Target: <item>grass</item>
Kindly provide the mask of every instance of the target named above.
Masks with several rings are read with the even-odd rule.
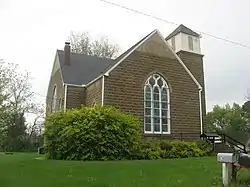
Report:
[[[117,161],[95,162],[62,161],[44,160],[35,159],[39,155],[28,153],[16,153],[13,155],[0,155],[0,186],[7,187],[179,187],[205,187],[220,186],[221,180],[221,165],[216,161],[216,157],[192,158],[183,159],[165,160],[139,161]],[[250,172],[242,171],[239,176],[241,180],[246,180]]]

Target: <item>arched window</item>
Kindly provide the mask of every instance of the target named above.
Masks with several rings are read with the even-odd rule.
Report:
[[[164,78],[157,74],[154,74],[149,77],[145,83],[144,90],[144,129],[145,133],[170,134],[170,101],[169,88],[167,83]]]
[[[62,99],[60,97],[58,105],[59,109],[60,111],[62,107]]]
[[[56,109],[56,105],[57,101],[56,103],[57,99],[57,93],[56,86],[54,86],[52,98],[52,107],[51,105],[52,109],[52,111],[53,113]]]

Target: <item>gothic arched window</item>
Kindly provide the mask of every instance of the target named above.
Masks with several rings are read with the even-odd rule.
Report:
[[[164,78],[157,74],[153,74],[146,80],[144,88],[144,132],[147,133],[168,134],[170,134],[170,101],[169,88],[167,83]]]
[[[50,111],[54,112],[56,109],[57,97],[57,93],[56,86],[54,86],[52,98],[52,103],[51,108],[52,110]]]

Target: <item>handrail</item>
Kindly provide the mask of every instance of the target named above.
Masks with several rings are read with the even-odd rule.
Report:
[[[226,142],[226,141],[234,146],[235,146],[241,150],[245,153],[247,152],[246,150],[246,146],[242,143],[231,137],[223,133],[215,133],[217,134],[221,137],[223,138],[217,139],[215,140],[220,140],[224,142]],[[209,136],[206,136],[206,140],[207,138]],[[238,146],[240,145],[243,147]]]
[[[234,146],[235,146],[241,150],[245,153],[246,153],[246,146],[242,143],[229,136],[225,134],[223,134],[224,138],[224,141],[228,141],[228,142]],[[238,146],[240,145],[243,147]],[[226,139],[227,137],[227,140]]]
[[[231,144],[236,147],[243,151],[245,153],[246,153],[246,149],[245,145],[244,145],[239,142],[240,146],[241,145],[243,146],[241,147],[233,142],[231,140],[230,142],[230,138],[229,136],[229,140],[228,140],[221,138],[223,139],[218,139],[224,141],[225,142],[226,141],[230,143],[228,144]],[[243,147],[243,148],[242,149],[242,147]]]
[[[224,140],[225,142],[227,137],[229,140],[227,140],[227,141],[240,149],[245,152],[246,152],[246,146],[242,143],[231,137],[225,134],[222,134],[224,138]],[[242,146],[243,147],[238,146],[238,144]],[[235,142],[232,142],[233,141]]]
[[[234,141],[239,144],[243,145],[245,148],[245,145],[233,138],[225,134],[224,135],[224,136]]]

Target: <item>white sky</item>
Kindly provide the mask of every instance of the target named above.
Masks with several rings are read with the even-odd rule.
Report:
[[[98,0],[6,0],[0,0],[0,57],[7,62],[11,62],[19,64],[21,68],[31,72],[34,91],[44,96],[37,96],[37,100],[45,103],[46,93],[56,49],[62,49],[70,31],[88,31],[94,39],[102,36],[108,36],[111,41],[121,47],[121,53],[154,29],[158,29],[165,37],[176,28],[176,26],[131,12],[102,2]],[[152,1],[132,0],[110,0],[110,1],[148,13],[179,24],[183,24],[192,29],[201,31],[233,40],[250,46],[250,26],[249,22],[250,14],[250,1],[248,0],[177,0],[156,0]],[[201,42],[202,50],[204,55],[204,61],[206,85],[207,109],[210,110],[214,104],[222,104],[236,102],[242,104],[247,90],[250,86],[250,49],[239,46],[219,40],[203,35]]]

